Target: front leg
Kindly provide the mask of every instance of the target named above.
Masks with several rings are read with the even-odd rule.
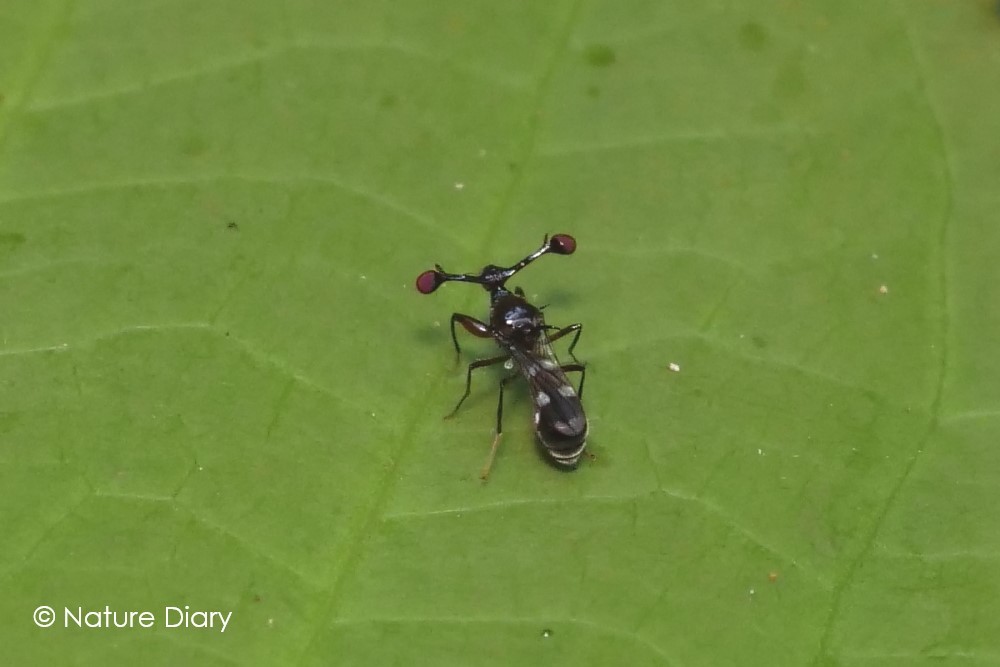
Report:
[[[451,334],[456,351],[457,358],[460,358],[460,349],[456,334],[455,326],[456,322],[460,324],[472,335],[482,338],[492,338],[492,331],[488,325],[470,316],[458,313],[453,313],[451,319]]]

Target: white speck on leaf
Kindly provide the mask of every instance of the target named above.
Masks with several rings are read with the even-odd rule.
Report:
[[[680,372],[681,368],[680,365],[674,362],[671,362],[668,367],[670,371],[675,372]]]

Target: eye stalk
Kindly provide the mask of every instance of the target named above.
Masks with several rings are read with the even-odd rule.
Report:
[[[509,268],[488,265],[478,274],[449,274],[439,265],[435,265],[435,269],[423,272],[417,278],[414,285],[421,294],[430,294],[444,283],[450,281],[467,282],[481,285],[492,294],[504,288],[507,280],[536,259],[547,253],[569,255],[575,252],[576,240],[568,234],[556,234],[551,237],[546,235],[540,248]]]

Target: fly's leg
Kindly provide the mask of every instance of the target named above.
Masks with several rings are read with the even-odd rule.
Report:
[[[581,378],[577,392],[578,397],[582,400],[582,396],[584,384],[586,368],[584,364],[574,363],[576,364],[565,364],[560,367],[565,372],[581,372]],[[591,461],[595,461],[597,456],[588,450],[587,449],[587,454]]]
[[[471,385],[472,373],[475,369],[490,366],[507,360],[509,358],[505,355],[491,358],[477,360],[469,364],[467,371],[467,381],[465,391],[453,410],[443,418],[450,419],[456,414],[464,401],[469,395],[471,391]]]
[[[518,375],[512,375],[501,380],[499,384],[499,395],[497,411],[497,422],[496,433],[492,443],[489,455],[487,461],[480,474],[481,480],[486,481],[487,480],[495,458],[502,432],[503,391],[506,383],[521,376]]]
[[[582,323],[575,323],[562,328],[547,325],[546,329],[559,329],[549,337],[549,341],[553,342],[564,336],[575,332],[575,335],[568,349],[568,353],[577,364],[580,364],[573,351],[577,343],[582,332]]]
[[[451,317],[451,334],[456,352],[456,365],[460,357],[460,350],[455,327],[456,323],[460,324],[471,334],[477,337],[484,338],[492,338],[492,331],[488,325],[470,316],[458,313],[453,313]]]
[[[571,364],[565,364],[560,367],[565,372],[581,372],[581,379],[577,391],[578,396],[582,401],[582,395],[584,386],[585,374],[586,368],[584,364],[576,363]]]

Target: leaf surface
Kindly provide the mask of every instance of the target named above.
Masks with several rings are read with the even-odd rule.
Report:
[[[1000,17],[990,2],[671,3],[578,1],[489,3],[14,2],[0,9],[0,583],[0,638],[11,664],[291,664],[580,665],[984,665],[1000,663],[998,491],[1000,404],[997,309]],[[423,298],[412,280],[436,262],[457,273],[517,261],[553,231],[574,234],[579,252],[538,262],[516,279],[552,324],[585,323],[577,354],[589,363],[586,397],[594,459],[563,475],[539,460],[523,387],[506,394],[504,439],[489,483],[477,480],[492,437],[499,369],[476,372],[472,395],[454,420],[441,420],[464,390],[447,331],[452,311],[486,318],[484,293],[453,283]],[[67,611],[152,611],[152,628],[67,628]],[[227,629],[166,628],[166,606],[233,613]],[[465,337],[463,362],[493,354],[489,342]],[[41,604],[57,610],[55,628],[35,628],[30,615]]]

